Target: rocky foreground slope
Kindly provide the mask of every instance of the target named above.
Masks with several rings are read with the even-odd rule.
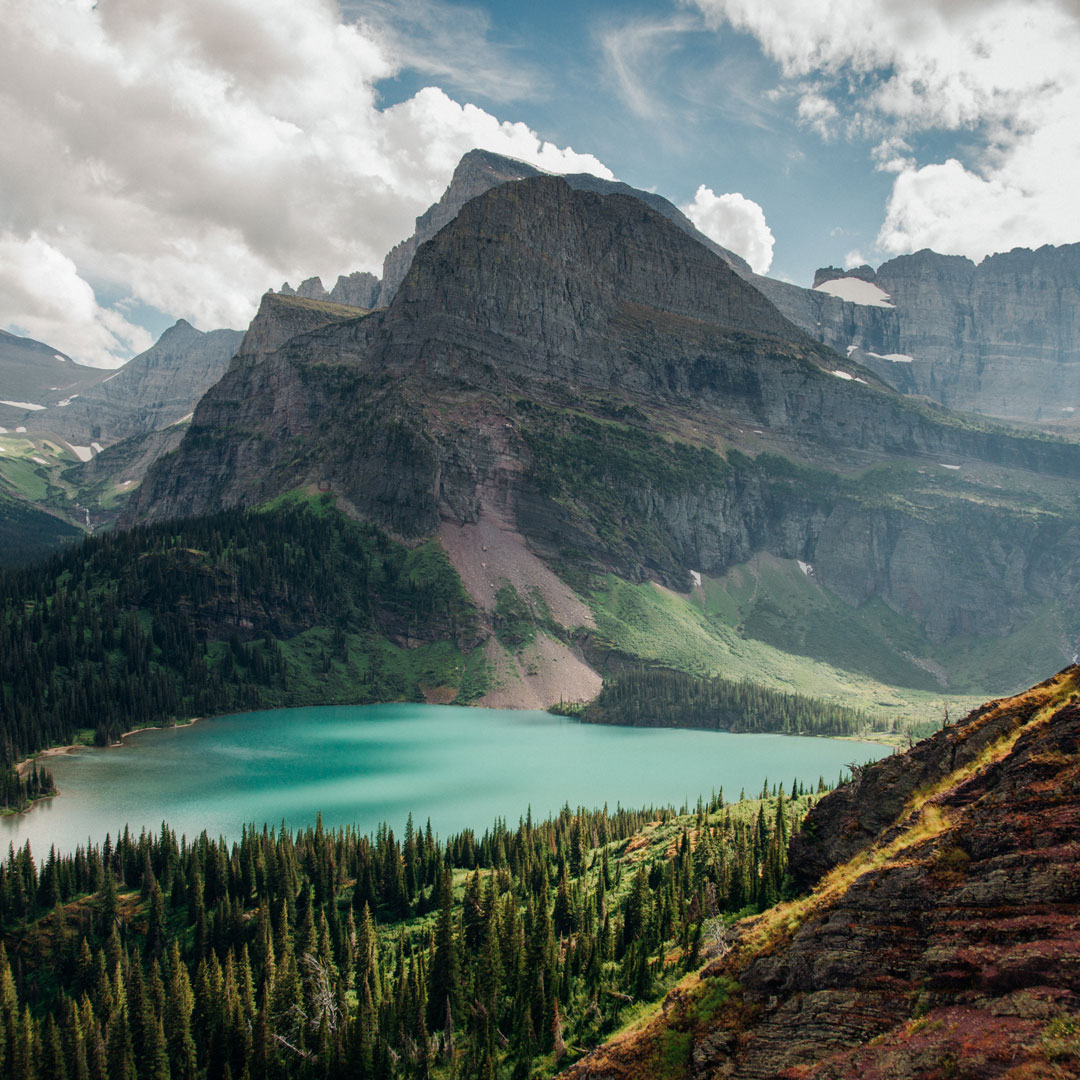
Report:
[[[1017,697],[992,702],[903,755],[865,767],[852,782],[821,800],[791,844],[791,872],[812,893],[738,925],[729,950],[679,986],[651,1019],[599,1049],[566,1072],[567,1080],[623,1080],[670,1077],[899,1080],[910,1077],[1031,1078],[1080,1076],[1080,669],[1074,667]]]

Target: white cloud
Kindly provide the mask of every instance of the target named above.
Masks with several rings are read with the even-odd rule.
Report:
[[[728,193],[718,196],[708,186],[700,185],[691,203],[680,207],[701,232],[723,246],[745,258],[755,272],[763,274],[768,271],[772,260],[774,238],[760,205],[738,193]]]
[[[664,102],[670,88],[665,79],[664,65],[673,51],[677,49],[682,35],[697,28],[697,23],[683,14],[660,17],[638,17],[603,26],[598,33],[598,41],[609,77],[616,91],[628,108],[641,119],[653,121],[667,119],[668,110]]]
[[[27,336],[41,339],[84,363],[96,366],[114,366],[116,353],[132,353],[146,348],[153,342],[145,330],[128,322],[120,312],[103,308],[97,303],[92,289],[79,275],[73,261],[33,233],[24,240],[9,234],[0,234],[0,322]]]
[[[878,244],[895,253],[925,246],[975,257],[1016,245],[1080,241],[1080,138],[1077,125],[1080,107],[1080,9],[1074,0],[955,0],[824,0],[810,5],[783,0],[692,0],[714,27],[726,22],[755,36],[800,97],[801,120],[831,133],[838,128],[879,139],[873,155],[877,169],[897,174]],[[919,132],[962,132],[966,160],[917,162],[908,139]],[[821,99],[831,103],[840,115],[829,118]]]
[[[13,281],[11,268],[3,276],[0,319],[82,358],[128,355],[139,336],[119,311],[98,306],[92,286],[188,319],[201,326],[246,325],[258,296],[269,285],[318,273],[327,281],[354,269],[378,270],[384,252],[411,232],[413,219],[441,194],[459,157],[474,145],[523,158],[550,170],[610,173],[597,159],[546,143],[523,124],[506,123],[431,86],[393,108],[379,108],[376,86],[405,62],[384,39],[366,27],[344,22],[332,0],[112,0],[108,3],[0,0],[0,124],[9,150],[0,161],[0,232],[9,250],[23,252],[11,266],[42,265],[47,258],[63,260],[56,280],[79,302],[69,307],[29,297],[29,276]]]
[[[834,124],[840,113],[831,100],[815,90],[809,89],[802,94],[798,102],[797,113],[800,120],[816,130],[826,141],[834,135]]]
[[[901,136],[893,135],[883,139],[873,148],[871,155],[877,171],[899,173],[915,167],[916,163],[909,144]]]

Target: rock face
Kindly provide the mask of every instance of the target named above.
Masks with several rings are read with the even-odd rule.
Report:
[[[792,848],[792,867],[801,879],[819,881],[816,892],[746,923],[734,949],[671,995],[653,1022],[582,1060],[565,1075],[579,1080],[661,1076],[768,1078],[1034,1077],[1080,1076],[1075,1036],[1080,1000],[1080,683],[1076,667],[1016,698],[991,703],[902,756],[865,767],[857,781],[826,797],[808,817]]]
[[[467,202],[496,186],[525,178],[546,175],[543,171],[527,163],[483,150],[472,150],[461,158],[449,185],[439,201],[417,218],[414,235],[396,246],[385,258],[378,307],[388,306],[406,275],[418,248],[454,219]],[[637,198],[675,224],[741,272],[749,273],[750,269],[744,260],[700,233],[685,215],[662,196],[632,188],[628,185],[587,174],[568,174],[561,178],[574,189],[602,194],[622,194]]]
[[[1080,447],[964,421],[905,399],[802,333],[717,256],[636,198],[575,190],[562,179],[544,176],[492,188],[466,205],[453,222],[420,248],[389,309],[368,314],[270,294],[228,372],[200,403],[179,451],[158,463],[129,507],[127,520],[153,520],[258,502],[304,483],[328,485],[360,515],[403,537],[431,536],[442,522],[475,524],[486,510],[513,525],[548,563],[582,573],[611,570],[632,579],[651,577],[685,588],[689,569],[715,574],[761,550],[814,564],[818,580],[856,606],[876,597],[915,620],[937,641],[956,635],[999,635],[1025,627],[1043,603],[1073,594],[1080,568],[1080,535],[1073,491],[1080,469]],[[1032,514],[1033,483],[1044,508]]]
[[[818,340],[844,352],[855,346],[854,357],[901,392],[922,395],[948,407],[1018,421],[1047,423],[1068,428],[1080,410],[1080,244],[994,254],[977,265],[962,256],[944,256],[925,250],[888,261],[874,272],[865,266],[843,274],[832,267],[817,271],[812,291],[758,277],[752,279],[786,316]],[[872,281],[891,297],[892,309],[848,303],[815,290],[821,284],[846,276]]]
[[[528,163],[484,150],[474,149],[463,156],[440,200],[416,219],[414,234],[395,246],[385,257],[381,280],[368,273],[358,272],[340,278],[329,294],[318,277],[306,279],[295,289],[286,282],[278,289],[281,295],[328,301],[369,309],[389,305],[409,270],[417,250],[454,219],[466,203],[494,187],[507,183],[548,174]],[[741,274],[750,275],[750,267],[741,257],[717,244],[698,230],[680,210],[662,196],[589,174],[569,174],[562,177],[573,189],[604,194],[623,194],[637,198],[658,212],[726,261]]]
[[[278,291],[282,295],[291,297],[296,296],[308,299],[324,301],[368,310],[374,307],[380,290],[380,280],[368,272],[357,271],[346,276],[340,274],[332,290],[327,292],[319,277],[314,277],[304,280],[295,290],[286,281]]]
[[[43,410],[26,406],[47,406],[75,395],[86,393],[99,384],[112,373],[106,370],[91,368],[76,363],[47,344],[0,330],[0,400],[0,424],[10,429],[25,424]]]
[[[191,413],[195,404],[225,370],[244,334],[228,329],[201,332],[182,319],[164,333],[156,344],[114,372],[101,372],[100,381],[78,394],[65,395],[66,404],[54,404],[33,419],[36,426],[78,442],[101,441],[110,442],[166,427]]]

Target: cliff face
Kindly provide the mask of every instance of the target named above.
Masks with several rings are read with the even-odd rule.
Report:
[[[856,780],[825,798],[809,816],[792,846],[792,868],[799,880],[818,882],[814,892],[741,924],[733,949],[676,989],[652,1021],[584,1059],[565,1075],[575,1078],[700,1077],[760,1078],[1065,1077],[1080,1075],[1075,1033],[1080,1006],[1080,716],[1078,670],[1074,668],[1016,698],[991,703],[903,755],[865,767]]]
[[[376,306],[388,306],[406,276],[418,249],[454,219],[465,204],[496,186],[523,179],[548,175],[528,163],[483,150],[473,150],[464,155],[456,168],[450,183],[438,202],[417,218],[414,235],[394,247],[384,260],[382,282]],[[619,194],[636,198],[666,218],[741,273],[750,273],[750,268],[742,258],[717,244],[698,230],[682,212],[662,196],[589,174],[568,174],[560,178],[575,190],[604,194]]]
[[[574,190],[559,178],[540,177],[488,190],[419,251],[389,310],[365,316],[295,298],[269,296],[229,371],[200,404],[180,449],[156,466],[128,510],[128,520],[165,518],[258,501],[301,484],[327,484],[359,514],[405,537],[430,536],[442,522],[472,523],[486,510],[515,528],[553,565],[686,585],[690,569],[716,574],[761,549],[814,564],[818,580],[856,606],[876,596],[917,620],[932,636],[1001,634],[1027,625],[1038,606],[1075,588],[1080,556],[1073,481],[1080,473],[1080,448],[961,421],[904,399],[801,333],[723,261],[635,198]]]
[[[873,272],[861,267],[855,275],[872,282],[889,295],[893,308],[882,308],[845,302],[828,294],[755,277],[751,280],[794,322],[816,339],[842,352],[856,346],[855,358],[902,392],[922,395],[948,407],[1019,421],[1048,423],[1068,428],[1080,409],[1080,244],[994,254],[977,265],[961,256],[945,256],[926,250],[893,259]],[[815,286],[842,276],[828,267],[815,278]]]
[[[4,400],[0,402],[0,424],[10,430],[33,421],[42,410],[30,406],[48,406],[72,396],[87,393],[111,374],[106,370],[90,368],[76,363],[47,344],[0,330],[0,389]]]
[[[59,392],[51,395],[50,407],[34,415],[34,429],[54,432],[80,444],[95,441],[109,442],[162,429],[190,414],[196,402],[223,373],[243,337],[243,332],[227,329],[201,332],[182,319],[166,331],[154,345],[115,371],[99,371],[93,384],[65,393],[58,403]]]

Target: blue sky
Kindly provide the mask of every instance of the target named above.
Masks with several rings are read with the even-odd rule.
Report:
[[[0,40],[0,117],[7,148],[0,160],[0,327],[44,340],[83,361],[111,366],[142,349],[179,316],[202,328],[245,326],[265,288],[317,274],[330,286],[338,273],[379,268],[385,251],[411,232],[413,219],[441,194],[461,154],[476,144],[558,171],[597,171],[670,197],[708,233],[772,275],[808,285],[817,266],[872,262],[924,247],[978,259],[998,249],[1080,242],[1080,11],[1075,0],[695,0],[525,4],[493,0],[40,0],[5,4],[5,34]]]
[[[475,102],[491,112],[522,120],[547,140],[595,155],[626,183],[663,194],[677,204],[689,203],[701,183],[719,192],[738,192],[761,205],[777,242],[770,273],[808,286],[816,267],[842,261],[854,249],[871,258],[893,177],[872,170],[870,139],[825,139],[799,121],[792,101],[768,99],[783,83],[778,64],[764,55],[755,37],[729,28],[709,32],[701,15],[682,7],[652,4],[580,4],[561,2],[546,5],[492,4],[481,7],[491,19],[486,39],[512,62],[520,63],[531,84],[505,99],[466,70],[442,76],[439,84],[454,97]],[[417,65],[378,85],[387,105],[404,100],[432,80],[418,55]]]

